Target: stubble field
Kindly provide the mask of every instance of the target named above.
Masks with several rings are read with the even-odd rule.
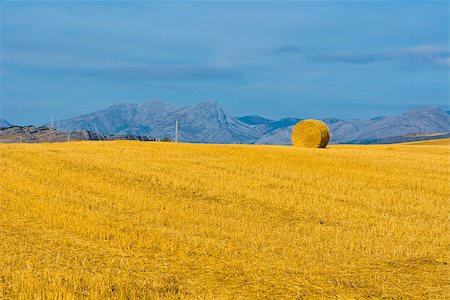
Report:
[[[0,144],[0,296],[7,298],[172,298],[366,298],[443,299],[448,297],[449,279],[448,235],[450,155],[450,147],[447,143],[438,144],[358,146],[330,146],[325,149],[302,149],[278,146],[210,145],[118,141],[114,142],[80,142],[45,144]]]

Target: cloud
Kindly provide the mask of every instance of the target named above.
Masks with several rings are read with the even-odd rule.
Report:
[[[160,65],[146,65],[136,66],[116,67],[108,68],[86,72],[85,75],[88,76],[98,77],[107,79],[122,80],[161,81],[184,81],[188,80],[199,81],[214,80],[218,81],[227,80],[235,80],[239,79],[244,75],[240,72],[235,70],[225,68],[215,67],[204,65],[176,64],[170,65],[158,64]]]
[[[301,47],[299,47],[295,45],[287,45],[282,47],[277,50],[277,53],[300,53],[302,52],[300,48]]]
[[[306,53],[307,59],[318,62],[336,62],[352,64],[366,64],[387,61],[400,61],[412,63],[422,63],[446,66],[450,66],[449,49],[444,47],[429,45],[422,45],[386,51],[362,52],[355,52],[351,51],[345,52],[322,53],[309,51],[310,52],[301,51],[297,46],[291,45],[286,45],[288,46],[281,47],[278,53],[282,54],[287,53]]]
[[[428,45],[419,46],[407,48],[400,51],[395,52],[391,53],[392,58],[393,57],[416,60],[421,60],[426,62],[430,62],[436,64],[450,66],[450,61],[449,57],[450,57],[449,49],[443,47]]]
[[[320,54],[312,57],[315,61],[332,62],[340,62],[354,64],[363,64],[370,63],[378,61],[386,60],[386,56],[378,54],[362,53],[342,52],[340,53],[324,54]]]
[[[168,64],[162,63],[146,64],[128,63],[106,59],[91,60],[83,57],[57,56],[48,57],[39,55],[31,55],[25,56],[19,55],[15,57],[9,55],[8,60],[0,65],[0,71],[2,74],[6,72],[25,74],[32,76],[38,75],[41,77],[70,77],[119,81],[163,81],[167,82],[182,81],[230,81],[239,80],[244,77],[244,72],[236,67],[228,66],[220,66],[205,64]]]

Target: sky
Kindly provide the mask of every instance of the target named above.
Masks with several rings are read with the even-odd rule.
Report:
[[[119,102],[140,103],[154,99],[162,99],[178,106],[194,104],[207,99],[215,99],[228,112],[236,116],[255,114],[274,119],[290,116],[305,118],[337,117],[342,118],[368,118],[398,113],[419,105],[437,105],[449,109],[449,1],[165,1],[2,1],[0,5],[1,28],[0,41],[0,116],[15,124],[41,124],[49,122],[53,113],[56,119],[64,119],[102,109]]]

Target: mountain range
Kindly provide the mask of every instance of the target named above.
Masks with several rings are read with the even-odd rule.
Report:
[[[180,108],[161,100],[155,100],[141,104],[127,103],[119,103],[102,110],[58,122],[61,131],[81,130],[110,135],[118,135],[129,134],[151,136],[161,139],[166,138],[174,139],[175,131],[175,120],[179,118],[179,141],[198,143],[234,143],[291,145],[291,132],[294,125],[303,119],[294,117],[273,120],[254,115],[239,117],[232,116],[223,110],[215,100],[209,100]],[[397,115],[379,117],[367,120],[327,118],[322,119],[330,128],[332,138],[330,143],[361,143],[365,144],[376,143],[398,142],[412,140],[425,139],[432,133],[434,137],[445,136],[450,130],[450,117],[448,112],[436,106],[420,106]]]
[[[343,120],[332,118],[322,119],[329,127],[331,134],[331,139],[330,143],[364,144],[383,143],[391,143],[417,140],[429,138],[431,133],[434,136],[447,137],[450,130],[450,118],[449,113],[438,107],[432,106],[420,106],[397,115],[391,116],[379,117],[368,120],[355,119]],[[256,142],[264,144],[282,144],[287,145],[291,144],[291,133],[293,126],[288,126],[273,131],[266,134]]]
[[[210,100],[204,101],[194,105],[178,108],[161,100],[155,100],[141,104],[132,104],[128,103],[116,104],[103,110],[59,122],[60,130],[87,130],[107,134],[127,134],[148,135],[162,139],[166,137],[174,140],[175,130],[175,120],[179,118],[179,140],[188,142],[201,143],[255,143],[262,133],[257,126],[244,123],[235,117],[223,111],[216,101]]]

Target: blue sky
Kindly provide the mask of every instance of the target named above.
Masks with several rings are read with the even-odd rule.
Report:
[[[271,118],[290,116],[318,118],[322,117],[365,118],[397,113],[417,105],[449,106],[449,5],[447,1],[267,1],[127,2],[113,1],[79,2],[2,1],[1,6],[1,102],[0,117],[17,124],[41,124],[49,121],[53,112],[56,118],[67,118],[104,108],[118,102],[142,102],[154,99],[163,99],[176,105],[188,105],[207,99],[216,99],[226,111],[238,116],[256,114]]]

